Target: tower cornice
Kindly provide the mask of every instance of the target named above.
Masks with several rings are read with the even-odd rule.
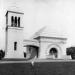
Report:
[[[23,14],[25,13],[13,11],[7,10],[5,17],[8,13],[9,12],[19,14]]]

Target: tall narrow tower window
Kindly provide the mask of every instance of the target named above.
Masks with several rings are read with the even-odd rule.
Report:
[[[20,17],[18,17],[18,27],[20,27]]]
[[[17,50],[17,42],[14,42],[14,50]]]
[[[17,17],[15,17],[15,27],[17,27]]]
[[[11,26],[14,26],[14,18],[15,17],[11,16]]]

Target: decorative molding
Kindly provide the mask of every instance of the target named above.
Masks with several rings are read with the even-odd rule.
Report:
[[[48,39],[54,39],[63,40],[67,40],[67,38],[59,37],[53,37],[43,36],[39,36],[33,39],[35,39],[45,38]]]
[[[56,48],[58,52],[58,57],[59,59],[59,55],[62,50],[60,46],[57,44],[52,44],[48,45],[45,53],[47,54],[45,55],[49,55],[49,52],[51,48]]]
[[[58,41],[54,42],[56,41],[41,41],[39,42],[50,43],[59,43],[66,44],[66,42],[65,41],[61,41],[57,42]]]
[[[36,40],[26,40],[28,39],[24,40],[24,42],[39,42]]]
[[[7,16],[8,12],[20,14],[25,14],[20,12],[10,11],[9,10],[7,11],[5,16]]]
[[[8,26],[5,28],[10,29],[22,30],[24,27],[16,27]]]

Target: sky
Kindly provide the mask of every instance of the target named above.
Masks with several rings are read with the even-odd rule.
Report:
[[[31,37],[31,36],[41,28],[45,26],[47,26],[51,28],[51,27],[55,27],[57,29],[61,28],[64,33],[64,30],[67,35],[68,40],[67,42],[68,46],[75,46],[75,33],[74,35],[75,29],[75,1],[73,0],[0,0],[0,42],[1,42],[0,44],[0,48],[3,48],[4,47],[5,37],[5,25],[6,27],[5,17],[6,11],[12,9],[13,7],[17,7],[16,8],[24,13],[23,21],[24,29],[24,37],[27,38]]]

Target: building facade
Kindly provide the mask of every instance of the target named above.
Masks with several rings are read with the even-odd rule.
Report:
[[[6,16],[6,57],[9,58],[23,58],[23,50],[22,52],[23,48],[23,30],[22,21],[23,13],[11,11],[7,11]]]
[[[32,38],[34,39],[26,40],[24,39],[23,32],[24,26],[23,28],[22,21],[23,15],[24,13],[12,11],[7,11],[6,16],[6,43],[5,54],[5,58],[19,58],[30,59],[35,57],[39,59],[63,59],[63,56],[66,56],[66,44],[67,38],[63,37],[54,36],[48,35],[50,36],[42,35],[38,35],[35,37]]]

